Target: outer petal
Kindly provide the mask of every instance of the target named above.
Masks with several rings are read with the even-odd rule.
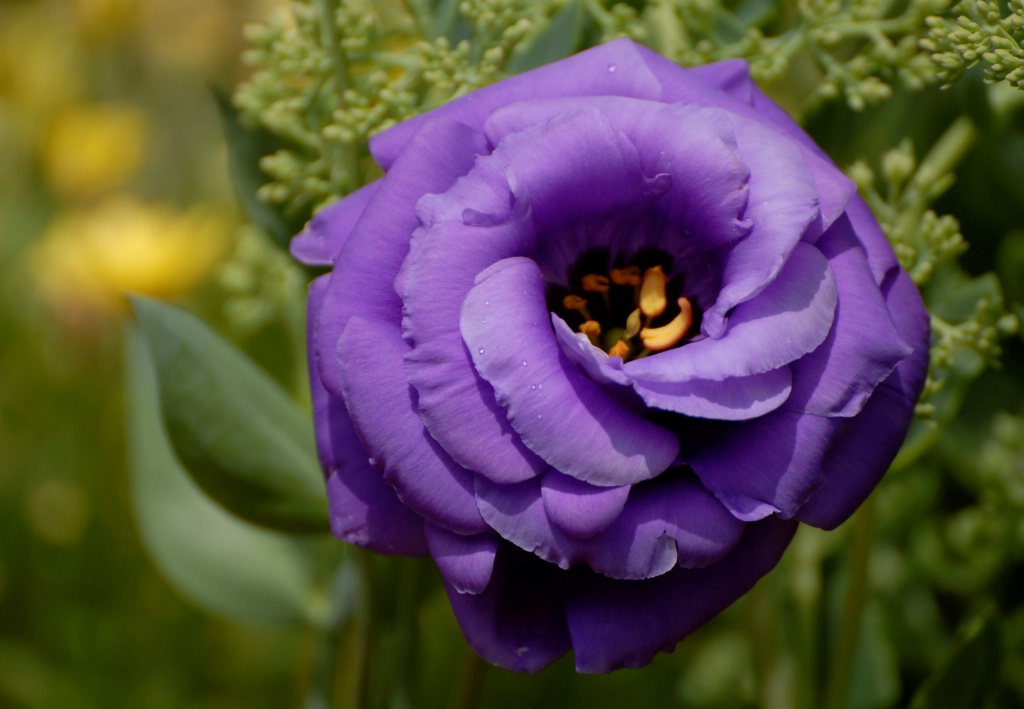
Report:
[[[364,444],[384,470],[384,479],[396,489],[400,500],[434,524],[459,534],[476,534],[486,531],[487,527],[478,513],[472,490],[472,473],[458,466],[429,435],[418,418],[414,391],[405,381],[402,357],[408,349],[400,336],[387,325],[357,317],[351,318],[339,342],[338,352],[345,403]]]
[[[336,345],[350,317],[356,314],[375,321],[392,324],[397,333],[401,322],[402,302],[392,286],[409,248],[410,237],[417,226],[415,204],[424,193],[443,191],[472,167],[478,152],[488,150],[483,136],[460,124],[438,121],[426,124],[408,144],[403,154],[383,180],[336,258],[334,270],[317,319],[316,356],[324,386],[335,395],[341,395],[337,368],[334,363]]]
[[[348,238],[370,199],[376,192],[380,184],[379,180],[362,187],[339,201],[319,211],[299,234],[291,240],[290,249],[292,256],[304,264],[312,266],[324,266],[331,265],[338,252]]]
[[[516,482],[533,477],[547,465],[522,444],[509,422],[505,411],[496,403],[492,388],[478,376],[459,330],[459,318],[465,296],[473,286],[476,274],[496,261],[520,252],[531,237],[528,219],[518,214],[507,222],[491,227],[477,227],[454,221],[438,223],[416,237],[415,260],[411,255],[406,275],[404,332],[413,349],[405,356],[405,367],[409,382],[417,389],[419,411],[423,422],[432,435],[459,464],[499,482]]]
[[[851,202],[847,212],[852,227],[867,254],[868,262],[872,273],[877,284],[881,285],[888,274],[899,266],[897,259],[887,238],[862,197],[856,196]]]
[[[752,81],[744,66],[742,76],[735,60],[693,69],[683,69],[669,60],[644,47],[637,48],[662,87],[661,101],[668,103],[683,102],[704,106],[715,106],[771,127],[800,146],[819,194],[822,217],[822,229],[826,228],[843,213],[856,191],[855,187],[801,128],[778,106],[769,100]]]
[[[793,364],[795,390],[787,403],[788,408],[825,416],[853,416],[861,410],[877,385],[889,375],[897,364],[911,354],[911,348],[901,339],[881,293],[872,276],[864,253],[856,239],[848,219],[843,217],[818,241],[817,246],[829,260],[836,277],[839,296],[835,320],[826,341],[813,352]]]
[[[635,382],[634,388],[648,406],[655,408],[700,418],[738,421],[760,417],[776,409],[784,403],[790,395],[791,387],[790,367],[784,366],[778,369],[758,374],[715,381],[692,379],[681,382]]]
[[[822,343],[832,325],[837,298],[835,278],[826,258],[812,246],[800,244],[773,283],[757,297],[736,307],[729,319],[728,327],[721,339],[708,338],[652,356],[626,363],[623,370],[639,382],[678,382],[696,379],[720,380],[733,377],[742,377],[777,369],[812,351]]]
[[[489,662],[514,671],[534,673],[546,666],[570,649],[569,636],[565,618],[564,591],[568,578],[561,570],[507,544],[499,546],[493,575],[486,589],[478,595],[460,593],[446,582],[446,590],[455,615],[469,644],[478,655]]]
[[[752,588],[756,581],[774,567],[795,531],[797,524],[773,518],[748,526],[741,542],[726,559],[703,569],[677,569],[660,577],[643,581],[620,581],[584,573],[571,575],[567,601],[568,619],[577,671],[587,673],[602,673],[625,667],[640,667],[650,662],[657,652],[673,650],[678,641],[720,612]]]
[[[799,511],[797,518],[806,523],[828,529],[834,528],[846,520],[867,497],[882,477],[899,450],[907,431],[927,374],[930,331],[927,313],[916,288],[904,271],[893,271],[885,289],[887,301],[901,335],[913,348],[913,354],[897,366],[895,370],[877,389],[862,411],[852,420],[850,426],[832,449],[823,464],[827,476],[820,488]]]
[[[498,545],[498,536],[491,532],[476,535],[464,536],[450,532],[440,527],[428,523],[425,525],[426,539],[430,553],[446,582],[452,588],[459,593],[481,594],[486,589],[492,576]]]
[[[622,511],[630,492],[630,486],[614,487],[597,487],[550,469],[541,478],[541,495],[546,516],[559,528],[575,538],[585,540],[592,538],[613,523]]]
[[[705,431],[694,432],[693,451],[684,455],[705,486],[739,519],[752,521],[777,513],[791,518],[820,484],[824,475],[823,460],[845,425],[845,419],[826,418],[779,410],[755,420],[732,424],[708,424]]]
[[[356,435],[347,411],[342,401],[330,395],[322,385],[312,359],[313,350],[310,346],[310,383],[318,454],[325,473],[332,531],[338,538],[380,553],[414,556],[426,554],[423,520],[398,500],[394,490],[383,481],[382,472],[367,461],[369,456]],[[311,315],[318,309],[328,278],[324,276],[311,283],[308,306]],[[310,340],[315,336],[310,328]]]
[[[426,121],[441,118],[461,122],[479,129],[495,109],[513,102],[531,98],[606,95],[656,99],[661,89],[641,57],[638,45],[628,40],[618,40],[575,55],[560,62],[515,76],[452,101],[424,116],[411,119],[373,137],[370,142],[371,151],[379,164],[386,170],[403,150],[414,132]]]
[[[461,330],[478,372],[494,387],[498,403],[507,408],[510,422],[528,447],[557,469],[592,484],[612,486],[624,485],[653,477],[667,468],[675,458],[679,444],[671,433],[619,405],[566,358],[551,331],[540,271],[535,263],[522,257],[503,260],[481,274],[465,302],[461,319]]]
[[[508,541],[563,569],[584,564],[600,574],[616,579],[645,579],[665,574],[677,566],[700,567],[715,563],[727,555],[740,538],[744,525],[732,516],[718,501],[696,482],[671,475],[633,487],[622,511],[608,527],[588,540],[570,537],[548,517],[542,489],[536,480],[513,485],[497,485],[477,477],[476,493],[481,512],[490,526]]]

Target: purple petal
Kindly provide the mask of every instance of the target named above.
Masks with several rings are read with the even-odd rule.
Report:
[[[415,214],[415,203],[426,193],[443,191],[473,166],[477,152],[488,150],[482,135],[460,124],[439,121],[426,124],[409,142],[402,156],[383,179],[336,259],[329,287],[317,317],[317,360],[324,386],[335,395],[340,395],[340,384],[334,358],[337,342],[350,317],[356,314],[374,321],[393,323],[397,332],[401,322],[402,303],[393,286],[409,247],[410,238],[418,224]]]
[[[554,331],[563,351],[571,361],[597,383],[607,385],[606,390],[614,391],[613,387],[620,387],[625,392],[632,382],[622,370],[623,361],[621,357],[611,357],[601,349],[592,345],[586,335],[573,331],[557,314],[551,313],[551,319]]]
[[[747,526],[742,540],[729,556],[717,563],[702,569],[677,569],[660,577],[642,581],[621,581],[584,573],[569,575],[570,585],[566,605],[577,671],[585,673],[602,673],[625,667],[640,667],[649,663],[657,652],[672,650],[681,639],[720,612],[752,588],[756,581],[774,567],[794,534],[797,524],[772,518]]]
[[[416,236],[416,244],[406,269],[404,335],[413,348],[405,357],[405,369],[409,382],[417,389],[420,417],[431,434],[459,464],[499,482],[517,482],[534,476],[546,467],[545,463],[524,446],[510,424],[505,411],[496,403],[492,388],[478,376],[459,330],[459,319],[463,300],[473,285],[476,274],[496,261],[521,251],[524,239],[529,239],[529,222],[518,215],[506,223],[492,227],[475,227],[452,221],[439,223]]]
[[[456,534],[428,523],[425,525],[426,539],[430,554],[434,560],[446,583],[459,593],[481,594],[487,588],[493,572],[498,543],[496,534],[490,533],[467,536]]]
[[[618,404],[596,384],[574,367],[563,353],[550,328],[541,274],[536,264],[522,257],[503,260],[482,273],[465,301],[460,322],[462,334],[478,372],[493,386],[498,403],[507,408],[510,421],[526,445],[557,470],[594,484],[612,486],[629,484],[653,477],[667,468],[675,458],[679,445],[674,435]]]
[[[634,388],[648,406],[699,418],[737,421],[759,417],[774,410],[786,402],[791,390],[790,367],[784,367],[759,374],[716,381],[693,379],[681,382],[634,382]]]
[[[488,662],[514,671],[534,673],[546,666],[570,649],[569,636],[565,617],[564,590],[568,577],[564,572],[506,544],[499,547],[493,576],[486,589],[480,594],[460,593],[446,582],[446,590],[457,620],[469,644],[478,655]]]
[[[827,336],[832,323],[837,300],[836,281],[827,260],[814,246],[799,244],[773,283],[755,298],[737,306],[729,317],[728,326],[721,339],[706,338],[651,356],[625,363],[625,373],[643,384],[650,382],[679,382],[695,379],[719,380],[758,374],[777,369],[816,349]]]
[[[753,223],[750,233],[731,247],[724,263],[722,278],[723,286],[714,304],[704,312],[701,330],[713,338],[722,337],[728,314],[735,306],[757,295],[776,278],[799,241],[811,229],[821,226],[817,191],[797,145],[759,124],[738,118],[733,121],[741,156],[751,173],[748,184],[749,196],[743,218]]]
[[[915,405],[923,387],[928,365],[928,348],[930,336],[929,319],[918,291],[904,271],[893,271],[885,290],[888,305],[901,335],[913,349],[913,354],[898,365],[893,373],[879,385],[861,412],[852,419],[849,427],[830,452],[824,463],[828,474],[821,486],[800,510],[797,516],[801,521],[826,529],[834,528],[846,520],[867,497],[881,478],[898,452],[911,422]]]
[[[622,510],[629,495],[630,487],[597,487],[550,469],[541,477],[541,493],[544,510],[549,520],[572,537],[582,540],[590,539],[613,523]]]
[[[680,231],[687,241],[705,250],[731,243],[746,233],[746,223],[738,219],[748,197],[746,183],[749,173],[738,152],[729,115],[722,111],[687,105],[664,105],[655,102],[608,96],[581,99],[550,99],[525,101],[496,110],[486,123],[485,132],[491,141],[510,141],[531,131],[531,126],[541,125],[576,111],[596,112],[604,117],[634,145],[639,157],[642,174],[648,178],[647,191],[658,198],[651,208]],[[604,202],[592,193],[589,198],[591,214],[596,206],[618,204],[622,198]],[[648,244],[623,244],[633,250]],[[580,195],[581,203],[586,203],[587,194]],[[610,185],[610,178],[606,176],[601,183]]]
[[[849,218],[852,227],[867,254],[867,260],[876,283],[881,285],[888,274],[899,266],[897,259],[887,238],[862,197],[856,196],[851,202],[846,214]]]
[[[911,348],[900,338],[881,293],[873,278],[864,253],[859,244],[848,219],[844,216],[818,241],[817,246],[829,260],[836,277],[839,296],[835,320],[829,335],[821,346],[792,365],[794,374],[794,390],[786,408],[825,416],[853,416],[861,410],[877,385],[891,373],[897,364],[911,354]]]
[[[463,123],[478,129],[495,109],[513,102],[531,98],[600,96],[627,96],[639,98],[657,98],[660,92],[658,85],[643,61],[636,44],[627,40],[618,40],[577,54],[553,65],[545,66],[504,80],[498,84],[478,90],[444,105],[422,116],[408,120],[373,137],[369,144],[376,161],[386,170],[406,148],[406,144],[422,123],[440,118]]]
[[[705,486],[739,519],[752,521],[777,512],[786,518],[792,517],[821,483],[824,475],[823,460],[846,424],[846,419],[826,418],[779,410],[761,418],[741,423],[707,425],[704,431],[694,432],[694,440],[688,442],[695,449],[684,456]]]
[[[637,48],[662,87],[661,101],[668,103],[681,102],[704,106],[714,106],[744,117],[757,123],[764,124],[799,144],[819,194],[822,219],[822,229],[826,229],[841,215],[856,192],[855,186],[831,161],[806,133],[777,105],[767,98],[747,75],[743,76],[735,60],[693,69],[683,69],[669,60],[644,47]]]
[[[416,556],[427,553],[423,520],[398,500],[394,490],[384,482],[381,471],[368,463],[369,456],[356,435],[347,411],[342,401],[328,393],[321,383],[315,365],[310,361],[310,384],[318,455],[327,477],[326,483],[332,532],[340,539],[369,549],[377,553]],[[308,308],[311,314],[317,311],[326,285],[326,276],[317,279],[310,286]],[[312,361],[313,351],[311,346],[308,351]],[[308,338],[313,339],[312,327]]]
[[[345,402],[357,431],[366,448],[384,470],[384,480],[396,489],[399,499],[432,523],[459,534],[475,534],[486,531],[487,527],[477,509],[473,490],[473,474],[457,465],[426,431],[418,417],[414,390],[405,382],[402,358],[408,348],[391,326],[356,316],[351,318],[338,344],[341,383]]]
[[[714,563],[725,556],[739,539],[743,526],[709,493],[694,481],[675,478],[663,478],[633,487],[621,512],[610,525],[588,540],[570,536],[553,523],[547,512],[548,505],[539,481],[533,480],[513,485],[496,485],[479,476],[475,485],[479,508],[487,523],[501,536],[518,547],[564,569],[584,564],[600,574],[619,579],[645,579],[663,574],[678,566],[699,567]],[[603,505],[598,511],[603,524],[614,508]]]
[[[321,210],[308,222],[303,231],[293,238],[290,244],[290,254],[299,261],[309,266],[326,266],[332,264],[338,252],[351,233],[371,197],[374,195],[380,184],[379,180],[363,187]]]

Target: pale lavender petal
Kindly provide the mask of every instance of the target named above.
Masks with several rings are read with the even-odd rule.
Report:
[[[748,184],[749,195],[743,217],[752,223],[751,233],[729,248],[722,271],[722,287],[715,302],[703,315],[701,331],[714,338],[722,337],[729,312],[738,304],[747,301],[761,292],[778,276],[798,242],[811,230],[820,228],[820,216],[817,191],[797,145],[757,123],[738,118],[733,121],[741,157],[751,172]]]
[[[460,124],[443,121],[426,123],[415,135],[369,201],[351,235],[338,253],[328,289],[317,317],[317,360],[324,386],[335,395],[341,395],[337,368],[333,364],[337,343],[350,316],[357,315],[380,322],[393,323],[397,332],[401,322],[402,303],[393,286],[409,247],[410,238],[418,224],[415,214],[415,204],[424,193],[443,191],[473,166],[478,151],[486,149],[486,141],[482,135]]]
[[[641,57],[638,45],[628,40],[617,40],[577,54],[553,65],[546,66],[506,79],[499,84],[484,88],[450,102],[422,116],[408,120],[373,137],[370,142],[371,152],[384,170],[402,153],[414,132],[425,122],[440,118],[463,123],[478,129],[495,109],[516,101],[543,97],[624,96],[655,99],[660,95],[659,86]]]
[[[929,318],[917,289],[904,271],[893,271],[885,289],[887,303],[902,337],[913,349],[913,354],[899,364],[891,375],[879,385],[861,412],[852,419],[849,427],[830,452],[823,464],[828,474],[823,484],[800,510],[796,517],[801,521],[826,529],[834,528],[846,520],[867,497],[884,474],[899,450],[908,429],[927,374],[930,333]]]
[[[603,673],[626,667],[640,667],[649,663],[657,652],[671,651],[681,639],[709,620],[751,589],[758,580],[775,566],[796,530],[797,524],[773,518],[747,526],[742,539],[729,556],[717,563],[702,569],[676,569],[660,577],[642,581],[611,580],[594,573],[571,574],[566,609],[577,671],[585,673]]]
[[[381,471],[368,462],[369,455],[358,439],[343,401],[329,394],[323,387],[313,362],[313,348],[309,346],[310,368],[310,385],[318,456],[327,478],[326,487],[329,504],[331,530],[338,538],[379,553],[415,556],[427,554],[423,520],[398,500],[394,490],[384,482]],[[326,277],[320,277],[311,284],[308,305],[311,315],[318,309],[326,284]],[[311,342],[314,335],[311,327],[308,336]]]
[[[812,351],[822,343],[832,325],[837,298],[835,278],[827,259],[814,246],[799,244],[776,279],[755,298],[737,306],[729,317],[728,326],[721,339],[705,338],[668,351],[626,363],[623,370],[635,380],[645,383],[649,381],[678,382],[694,379],[720,380],[735,377],[742,377],[777,369]]]
[[[847,423],[846,419],[821,417],[782,410],[778,410],[758,419],[730,424],[708,423],[703,429],[692,429],[693,440],[684,441],[684,457],[703,483],[739,520],[752,521],[776,513],[786,518],[792,517],[821,483],[824,475],[823,460]]]
[[[476,372],[459,330],[459,320],[463,301],[479,272],[497,260],[519,253],[532,237],[528,217],[518,214],[505,223],[489,227],[470,226],[458,221],[439,222],[416,236],[416,246],[406,269],[404,336],[413,347],[405,356],[405,375],[418,392],[418,406],[423,424],[457,463],[499,482],[515,482],[533,477],[547,465],[523,444],[509,422],[505,410],[496,403],[492,388]],[[453,253],[453,244],[457,244],[458,253]]]
[[[648,406],[689,416],[708,419],[740,421],[759,417],[776,409],[788,400],[791,389],[791,374],[788,365],[778,369],[758,374],[715,381],[692,379],[680,382],[654,382],[640,381],[634,382],[633,387]]]
[[[425,526],[426,540],[430,554],[446,582],[459,593],[481,594],[488,587],[493,571],[498,545],[498,537],[492,532],[474,535],[463,535],[457,534],[427,522]]]
[[[351,318],[338,344],[338,359],[344,400],[361,439],[376,461],[384,470],[384,480],[395,488],[400,500],[432,523],[459,534],[476,534],[486,531],[487,527],[477,509],[473,489],[473,474],[457,465],[426,431],[418,417],[414,389],[404,380],[403,355],[409,350],[397,332],[389,325],[355,316]]]
[[[911,354],[911,348],[901,339],[881,293],[875,283],[865,257],[848,219],[843,217],[815,244],[829,260],[836,277],[839,296],[835,320],[829,335],[820,347],[792,365],[794,376],[793,394],[787,404],[787,408],[825,416],[853,416],[861,410],[877,385],[891,373],[897,364]]]
[[[614,522],[626,503],[630,490],[629,486],[613,487],[598,487],[563,474],[550,468],[541,478],[541,493],[544,510],[549,520],[574,538],[584,540],[590,539]]]
[[[469,644],[478,655],[488,662],[514,671],[535,673],[571,649],[565,615],[564,589],[569,577],[559,569],[505,544],[499,547],[493,575],[486,589],[480,594],[460,593],[448,583],[446,588],[455,616]]]
[[[324,266],[331,265],[338,252],[351,233],[371,197],[374,195],[380,184],[379,180],[363,187],[321,210],[310,220],[302,231],[292,239],[289,246],[291,255],[299,261],[309,266]]]
[[[537,265],[524,257],[503,260],[482,273],[465,301],[460,322],[462,334],[478,372],[494,387],[497,401],[508,410],[509,420],[526,445],[557,470],[594,484],[612,486],[629,484],[653,477],[667,468],[676,457],[678,442],[673,434],[620,405],[574,366],[563,353],[552,332],[544,294],[544,283]]]
[[[551,313],[551,320],[555,334],[564,352],[573,363],[597,383],[613,387],[619,387],[627,392],[632,380],[622,371],[623,361],[621,357],[610,357],[607,353],[591,344],[586,335],[573,331],[558,315]]]

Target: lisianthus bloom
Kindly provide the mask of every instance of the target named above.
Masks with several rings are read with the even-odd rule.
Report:
[[[334,267],[312,285],[309,302],[311,367],[318,451],[327,475],[333,531],[342,539],[383,553],[433,556],[470,646],[495,665],[533,672],[572,648],[578,671],[597,672],[644,665],[743,594],[776,563],[800,522],[828,528],[844,521],[879,481],[905,436],[927,367],[928,320],[919,296],[854,187],[802,131],[752,83],[742,60],[687,70],[622,39],[473,93],[376,136],[370,150],[387,175],[321,212],[292,244],[298,259]]]

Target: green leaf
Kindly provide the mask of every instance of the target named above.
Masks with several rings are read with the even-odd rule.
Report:
[[[227,144],[229,162],[232,178],[240,200],[249,218],[256,224],[266,230],[277,244],[286,247],[291,238],[303,227],[304,219],[289,219],[278,209],[257,197],[258,189],[269,180],[259,167],[260,159],[275,152],[284,146],[279,138],[262,128],[248,128],[240,122],[238,113],[233,106],[227,93],[214,87],[213,93],[220,114],[224,136]]]
[[[580,0],[571,0],[552,17],[551,21],[538,32],[534,33],[534,38],[523,52],[517,52],[509,61],[508,68],[511,73],[519,73],[566,58],[572,54],[581,41],[585,14]]]
[[[224,511],[196,486],[176,458],[162,423],[156,370],[140,330],[131,327],[126,341],[127,431],[134,504],[141,537],[157,567],[180,592],[208,611],[249,622],[282,623],[319,622],[323,615],[323,602],[313,582],[309,540],[299,540],[246,523]]]
[[[998,619],[994,613],[987,613],[973,620],[962,633],[959,644],[944,664],[921,686],[911,705],[911,709],[945,709],[949,707],[984,707],[993,689],[999,685],[1002,656],[1002,647]]]
[[[153,300],[136,297],[131,302],[156,368],[163,419],[175,453],[200,487],[229,510],[250,521],[277,529],[305,532],[328,530],[328,516],[323,479],[315,452],[310,420],[277,384],[247,358],[191,314]]]

